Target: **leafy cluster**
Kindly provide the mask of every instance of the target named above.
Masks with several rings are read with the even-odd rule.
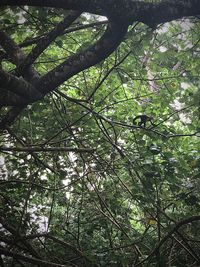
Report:
[[[152,29],[142,23],[136,23],[130,26],[126,35],[120,45],[109,57],[92,67],[79,72],[43,98],[25,108],[13,125],[1,131],[0,142],[2,153],[0,159],[0,266],[123,266],[191,266],[200,262],[199,234],[200,182],[200,139],[199,55],[200,49],[199,42],[200,24],[196,18],[189,18],[158,25],[156,29]],[[48,46],[32,65],[37,74],[44,75],[66,60],[67,57],[81,51],[98,40],[107,26],[107,19],[99,16],[84,13]],[[0,15],[0,26],[27,54],[70,12],[58,9],[27,7],[1,8]],[[2,69],[9,73],[14,73],[16,65],[6,57],[6,53],[1,44],[0,51]],[[153,126],[147,122],[146,128],[133,125],[133,118],[140,114],[146,114],[153,117]],[[9,107],[1,107],[1,117],[7,114]]]

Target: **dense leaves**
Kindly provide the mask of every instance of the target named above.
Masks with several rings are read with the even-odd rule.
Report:
[[[200,26],[198,17],[190,16],[162,24],[150,25],[137,21],[129,25],[127,32],[111,55],[106,54],[104,60],[71,76],[58,86],[35,101],[28,101],[25,106],[19,104],[24,95],[17,94],[9,83],[0,84],[1,103],[0,171],[0,266],[7,266],[153,266],[198,266],[200,262],[199,234],[200,184],[200,130],[199,61],[200,51],[199,40]],[[68,10],[20,5],[16,7],[2,7],[0,11],[1,32],[9,36],[20,52],[14,56],[4,41],[0,39],[0,60],[3,71],[34,86],[40,92],[41,80],[47,82],[55,79],[45,80],[51,70],[65,62],[69,56],[83,55],[82,51],[95,44],[104,33],[109,22],[106,18],[92,13],[73,14]],[[18,72],[23,61],[38,43],[40,48],[48,38],[50,33],[67,17],[73,15],[78,17],[61,31],[22,73]],[[133,118],[141,114],[153,115],[153,125],[147,121],[146,128],[133,124]],[[7,120],[11,111],[16,108],[21,108],[12,121]],[[144,4],[166,2],[164,1],[140,1]],[[78,65],[76,60],[71,62],[71,70]],[[8,96],[16,101],[7,105]],[[27,92],[28,85],[20,90]],[[58,71],[51,75],[60,75]],[[82,63],[83,58],[78,57]]]

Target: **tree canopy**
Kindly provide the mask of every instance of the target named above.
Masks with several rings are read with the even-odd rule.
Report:
[[[139,266],[198,266],[200,262],[200,214],[200,97],[199,93],[200,45],[200,0],[54,0],[0,0],[0,191],[0,266],[53,266],[57,267],[86,266],[134,267]]]

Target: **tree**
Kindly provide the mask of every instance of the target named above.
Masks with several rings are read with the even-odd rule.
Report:
[[[1,216],[0,222],[2,226],[0,241],[1,265],[26,266],[145,266],[188,266],[199,263],[198,231],[200,218],[197,214],[200,202],[198,195],[199,161],[198,153],[199,139],[199,106],[200,100],[198,92],[199,80],[199,28],[200,2],[196,0],[135,1],[127,0],[112,1],[84,0],[43,1],[31,0],[1,0],[0,58],[1,66],[0,72],[1,146],[2,155],[0,167],[2,178],[0,182]],[[133,118],[144,113],[154,117],[154,124],[133,125]]]

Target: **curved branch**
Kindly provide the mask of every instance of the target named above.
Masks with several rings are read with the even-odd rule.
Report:
[[[167,233],[161,240],[158,244],[153,250],[147,257],[147,258],[138,263],[136,266],[140,266],[141,264],[149,259],[154,255],[155,255],[160,248],[167,240],[168,239],[176,232],[178,231],[178,229],[184,225],[188,224],[195,221],[200,221],[200,215],[195,215],[197,216],[193,216],[182,220],[175,224],[175,225],[172,230]]]

